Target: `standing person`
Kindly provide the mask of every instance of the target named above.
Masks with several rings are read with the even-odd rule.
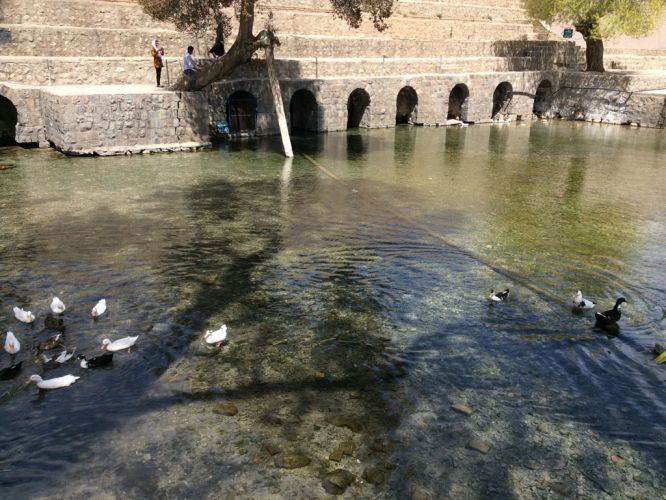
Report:
[[[159,46],[159,41],[156,39],[154,39],[151,44],[151,48],[150,52],[153,58],[153,61],[156,73],[156,79],[157,87],[161,87],[160,83],[161,77],[161,72],[163,65],[162,57],[164,54],[164,49]]]
[[[194,90],[196,79],[196,61],[193,57],[193,46],[187,46],[187,52],[184,57],[182,65],[185,76],[187,83],[187,90],[189,91]]]

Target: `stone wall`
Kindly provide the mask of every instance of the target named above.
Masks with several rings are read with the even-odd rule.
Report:
[[[402,88],[409,87],[414,89],[418,97],[418,106],[415,122],[425,125],[444,125],[447,118],[450,93],[457,84],[463,84],[469,89],[466,120],[477,123],[490,122],[493,104],[493,94],[500,83],[509,82],[514,93],[506,111],[510,116],[531,119],[536,89],[542,81],[547,80],[556,88],[559,83],[559,73],[555,71],[545,72],[516,72],[444,75],[420,75],[413,77],[360,78],[307,80],[281,80],[281,91],[288,123],[292,122],[289,115],[291,99],[296,91],[304,89],[312,93],[316,99],[319,128],[319,132],[345,130],[347,126],[349,96],[358,89],[368,94],[370,101],[360,126],[371,128],[394,127],[396,122],[397,96]],[[279,133],[267,79],[247,80],[243,79],[224,82],[212,86],[209,93],[210,115],[211,124],[227,120],[227,100],[235,92],[244,91],[253,95],[257,103],[256,135],[270,135]]]
[[[663,128],[666,123],[666,93],[650,90],[659,88],[661,82],[649,77],[638,77],[604,74],[574,73],[564,73],[559,88],[553,96],[551,115],[571,119],[618,124],[634,124],[643,126]]]
[[[57,91],[44,91],[42,98],[42,111],[46,121],[45,138],[56,148],[68,154],[80,155],[87,154],[110,155],[194,149],[211,145],[208,130],[208,110],[205,94],[183,92],[108,93],[78,94],[68,89]]]
[[[15,129],[15,141],[22,144],[45,144],[44,125],[44,121],[41,104],[41,93],[38,89],[21,85],[0,83],[0,94],[10,101],[17,111],[17,123]]]

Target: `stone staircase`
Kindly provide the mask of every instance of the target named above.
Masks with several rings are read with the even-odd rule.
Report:
[[[662,71],[666,70],[666,50],[630,49],[619,49],[611,48],[604,51],[604,63],[607,70],[614,71],[612,70],[631,72],[641,72]]]
[[[258,7],[255,31],[261,29],[270,9],[281,45],[275,51],[280,78],[317,78],[528,70],[547,69],[575,62],[557,62],[562,43],[548,39],[548,32],[528,19],[519,0],[484,0],[482,4],[468,0],[400,0],[386,30],[380,33],[366,20],[358,30],[350,29],[345,22],[334,15],[327,0],[264,0]],[[134,2],[101,0],[0,0],[0,81],[37,85],[91,84],[153,84],[154,76],[149,50],[151,39],[157,37],[166,51],[167,67],[162,79],[167,82],[180,72],[180,60],[187,45],[194,44],[196,57],[204,58],[213,37],[199,39],[177,32],[173,26],[153,20]],[[261,63],[256,62],[238,70],[236,77],[259,77],[263,71]]]
[[[0,0],[0,81],[37,85],[90,84],[154,84],[154,71],[149,51],[152,38],[159,38],[162,45],[167,47],[167,64],[179,73],[181,56],[186,46],[198,42],[190,36],[178,32],[169,24],[157,22],[145,14],[136,3],[126,2],[87,0]]]

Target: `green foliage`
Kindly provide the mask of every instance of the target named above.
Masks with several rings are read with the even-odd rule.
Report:
[[[627,35],[637,37],[646,35],[655,29],[663,21],[666,5],[666,0],[524,0],[529,16],[547,22],[571,23],[586,39],[599,40],[606,39],[621,35]]]

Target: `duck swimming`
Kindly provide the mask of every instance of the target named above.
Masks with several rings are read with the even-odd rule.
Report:
[[[41,376],[34,374],[28,380],[25,384],[30,384],[34,382],[40,389],[47,390],[61,388],[69,386],[75,382],[81,377],[75,376],[70,374],[52,379],[44,380]]]
[[[621,306],[626,300],[623,296],[617,299],[613,309],[603,312],[604,313],[596,312],[595,315],[597,325],[602,326],[608,326],[615,325],[621,317]]]
[[[592,301],[583,298],[582,291],[578,290],[573,298],[573,309],[577,310],[590,309],[594,308],[596,303]]]
[[[89,358],[87,358],[83,355],[79,355],[77,359],[81,360],[80,364],[81,368],[88,369],[92,369],[97,368],[108,365],[112,362],[113,356],[113,352],[107,352],[101,355]]]
[[[56,314],[63,314],[66,308],[65,304],[56,296],[55,298],[54,296],[50,305],[51,311]]]
[[[508,288],[500,292],[495,293],[491,288],[491,293],[489,297],[490,300],[494,302],[499,302],[503,301],[507,299],[510,293],[510,291]]]
[[[62,317],[57,317],[50,311],[45,318],[44,322],[44,326],[47,328],[62,331],[65,329],[64,321]]]
[[[60,333],[46,340],[39,343],[37,347],[41,351],[49,350],[53,349],[57,347],[64,347],[64,341],[63,337],[61,333]]]
[[[7,380],[11,379],[15,377],[19,374],[21,370],[22,361],[19,362],[11,365],[11,366],[1,369],[0,370],[0,380]]]
[[[16,337],[11,331],[7,331],[6,336],[4,347],[6,351],[10,354],[15,354],[19,352],[21,347],[20,343]]]
[[[225,341],[227,336],[227,328],[224,323],[219,329],[215,331],[207,330],[204,336],[205,339],[208,344],[215,345],[215,347],[220,347],[221,343]]]
[[[91,312],[91,316],[96,318],[97,317],[101,316],[106,310],[107,306],[106,307],[106,302],[105,298],[98,301],[98,302],[93,308]]]
[[[35,317],[32,312],[26,311],[21,308],[14,306],[13,311],[16,319],[22,322],[26,323],[30,323],[34,321]]]
[[[122,350],[127,349],[129,350],[136,342],[139,336],[127,337],[119,339],[112,342],[108,338],[104,338],[101,349],[113,352]]]
[[[48,356],[42,353],[36,357],[34,361],[36,365],[40,365],[46,369],[51,369],[57,367],[59,365],[52,356]]]

